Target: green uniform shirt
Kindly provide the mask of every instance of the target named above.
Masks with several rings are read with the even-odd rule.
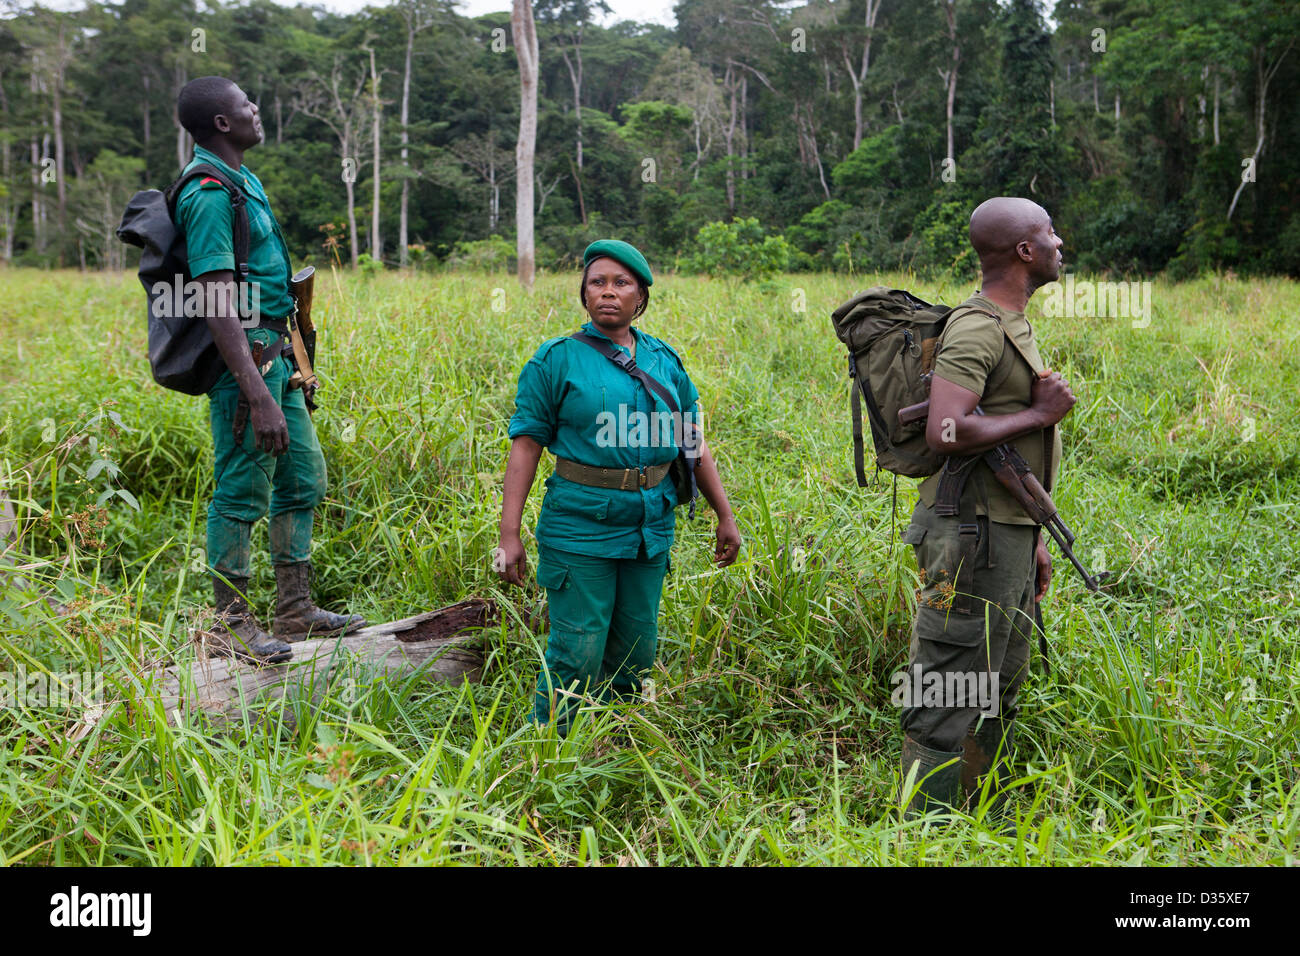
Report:
[[[257,299],[250,299],[257,307],[261,317],[281,319],[292,313],[293,306],[289,291],[291,268],[287,247],[260,180],[244,165],[236,172],[215,154],[201,146],[195,146],[193,159],[186,170],[200,163],[212,164],[244,189],[250,230],[248,282],[256,283]],[[181,192],[176,205],[176,219],[186,238],[186,247],[191,277],[214,271],[235,269],[233,246],[233,222],[229,196],[225,188],[214,180],[204,184],[201,177],[187,184]]]
[[[1030,326],[1023,313],[1006,311],[978,292],[954,311],[937,343],[934,374],[981,396],[980,407],[990,416],[1010,414],[1029,408],[1033,375],[1044,369]],[[1030,525],[1035,523],[981,460],[966,485],[962,499],[971,496],[976,504],[976,511],[999,523]],[[1043,432],[1035,431],[1012,442],[1041,480],[1043,476]],[[994,311],[1033,364],[1033,373],[992,317],[965,309],[970,308]],[[920,499],[928,507],[933,507],[939,481],[937,474],[924,480],[919,487]],[[1061,458],[1060,429],[1056,429],[1052,459],[1052,484]]]
[[[559,457],[586,465],[624,469],[669,463],[677,456],[677,434],[668,407],[639,382],[588,345],[566,336],[546,341],[522,370],[508,437],[529,436]],[[672,547],[677,499],[671,480],[667,477],[654,487],[631,490],[606,489],[577,484],[554,474],[549,479],[536,534],[539,543],[559,550],[615,558],[634,558],[644,544],[646,556],[654,556]],[[672,391],[689,422],[699,423],[698,394],[675,351],[665,343],[634,328],[637,366]],[[590,335],[608,338],[590,321],[582,329]]]

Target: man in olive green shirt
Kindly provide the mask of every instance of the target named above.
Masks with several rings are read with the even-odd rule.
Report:
[[[236,273],[231,198],[219,179],[205,175],[189,181],[177,197],[174,219],[185,236],[190,275],[205,287],[204,303],[213,311],[204,317],[227,368],[208,392],[214,448],[215,491],[207,513],[207,545],[217,607],[235,655],[265,663],[279,663],[292,657],[291,641],[342,634],[365,624],[359,615],[336,615],[316,607],[310,598],[310,554],[314,509],[326,494],[326,466],[300,389],[290,387],[290,347],[283,329],[294,307],[289,288],[291,269],[287,248],[260,180],[242,163],[244,152],[264,140],[257,107],[237,85],[223,77],[201,77],[184,86],[178,100],[178,117],[197,143],[190,167],[209,164],[242,190],[249,222],[247,277],[240,295],[244,307],[217,291],[232,288]],[[273,637],[263,630],[246,599],[251,570],[250,537],[252,524],[269,513],[268,537],[278,586]],[[247,407],[247,423],[239,423],[241,395]]]
[[[970,806],[983,777],[1002,768],[1011,749],[1019,688],[1026,675],[1037,604],[1045,595],[1051,578],[1051,559],[1032,519],[995,478],[979,454],[1001,443],[1012,442],[1049,489],[1061,456],[1055,427],[1076,400],[1060,374],[1046,372],[1024,310],[1034,290],[1059,276],[1061,243],[1045,210],[1029,200],[999,196],[980,205],[971,216],[970,239],[981,261],[982,289],[953,311],[937,346],[927,426],[927,444],[949,457],[949,466],[963,483],[956,499],[936,508],[942,475],[931,476],[920,486],[920,499],[903,539],[914,547],[922,579],[906,681],[909,690],[902,713],[904,781],[913,770],[916,789],[909,808]]]

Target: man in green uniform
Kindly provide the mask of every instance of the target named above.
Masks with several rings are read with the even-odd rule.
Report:
[[[512,443],[505,481],[500,534],[500,573],[505,581],[522,585],[526,560],[520,536],[521,513],[544,447],[557,457],[556,471],[546,480],[547,491],[535,534],[538,544],[537,582],[547,588],[550,628],[544,666],[538,680],[532,717],[539,723],[554,722],[565,734],[572,718],[571,699],[592,689],[605,701],[628,700],[641,691],[641,678],[655,662],[660,598],[674,538],[676,494],[665,473],[681,447],[700,460],[696,469],[699,490],[719,517],[714,558],[721,567],[735,561],[741,539],[709,448],[692,428],[699,422],[698,393],[672,346],[631,326],[647,305],[653,277],[644,256],[627,242],[600,239],[586,249],[580,298],[590,318],[581,331],[628,355],[640,369],[670,392],[685,421],[677,421],[663,399],[590,345],[568,336],[545,341],[521,372],[509,433]]]
[[[243,190],[249,222],[248,280],[242,320],[235,301],[219,293],[234,282],[233,220],[229,195],[217,178],[192,179],[179,194],[174,217],[185,236],[191,276],[205,287],[206,321],[227,368],[208,393],[215,458],[215,491],[207,513],[207,546],[217,610],[239,656],[272,664],[292,657],[291,641],[344,633],[364,625],[362,617],[332,614],[315,606],[310,599],[310,550],[314,509],[327,491],[325,462],[300,389],[290,389],[289,341],[281,330],[294,307],[289,288],[291,269],[287,248],[260,180],[242,164],[244,152],[264,139],[257,107],[237,85],[222,77],[202,77],[187,83],[178,97],[178,116],[197,144],[189,167],[210,163]],[[262,629],[245,598],[251,572],[250,533],[252,523],[269,513],[269,546],[278,584],[274,637]],[[239,411],[241,395],[246,403],[248,422]]]
[[[995,478],[978,454],[1001,443],[1012,442],[1049,489],[1061,456],[1055,427],[1076,400],[1060,374],[1046,372],[1024,312],[1033,290],[1059,277],[1061,243],[1045,210],[1027,199],[1000,197],[983,202],[971,216],[970,237],[982,265],[981,290],[953,311],[937,346],[926,438],[932,449],[950,456],[947,470],[922,482],[919,501],[903,540],[913,545],[922,579],[907,677],[913,688],[927,685],[927,676],[940,675],[938,700],[912,698],[902,712],[904,780],[914,770],[918,791],[909,808],[960,807],[970,801],[985,775],[1002,769],[1012,745],[1019,687],[1026,676],[1038,601],[1045,596],[1051,577],[1051,559],[1033,521]]]

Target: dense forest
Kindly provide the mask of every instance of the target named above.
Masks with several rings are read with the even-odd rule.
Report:
[[[632,22],[609,23],[601,0],[539,0],[540,90],[534,193],[539,266],[564,267],[592,237],[615,235],[643,245],[659,267],[691,267],[714,236],[745,243],[772,237],[784,269],[970,269],[964,225],[974,202],[1002,192],[1033,197],[1052,213],[1075,271],[1186,276],[1212,269],[1300,274],[1300,4],[1289,0],[1060,0],[1050,10],[1034,0],[848,0],[777,5],[766,0],[680,0],[676,29]],[[345,17],[307,6],[184,0],[123,0],[64,13],[36,6],[10,7],[0,23],[0,259],[15,266],[121,268],[131,262],[113,230],[132,191],[172,181],[193,147],[175,119],[176,93],[188,79],[209,73],[230,76],[260,104],[267,140],[246,159],[266,186],[295,256],[363,266],[503,265],[513,253],[515,156],[520,90],[508,13],[466,19],[446,0],[404,0]]]

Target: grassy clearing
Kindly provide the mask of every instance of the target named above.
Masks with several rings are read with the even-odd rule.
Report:
[[[533,631],[540,592],[500,594],[490,569],[516,374],[541,340],[577,327],[576,276],[544,277],[530,299],[506,276],[331,278],[318,285],[325,387],[316,423],[331,471],[331,497],[318,513],[315,554],[323,597],[381,621],[476,594],[498,598],[505,610],[484,684],[458,687],[389,682],[335,688],[316,714],[292,700],[298,727],[287,731],[278,713],[221,736],[134,702],[148,663],[188,654],[187,634],[208,597],[201,552],[211,463],[205,403],[154,387],[143,354],[142,296],[133,277],[0,273],[0,481],[16,501],[23,531],[0,595],[0,665],[54,671],[103,668],[110,702],[102,714],[26,708],[0,711],[0,863],[376,863],[458,861],[504,863],[1294,863],[1300,828],[1297,749],[1300,444],[1292,421],[1300,375],[1296,284],[1218,279],[1155,287],[1153,322],[1032,316],[1048,357],[1082,396],[1064,428],[1066,455],[1057,499],[1087,562],[1119,573],[1108,597],[1088,597],[1061,560],[1047,609],[1056,672],[1026,687],[1015,838],[997,837],[977,819],[945,827],[897,820],[899,734],[887,678],[905,659],[915,581],[911,555],[895,540],[916,496],[904,480],[893,519],[889,485],[860,491],[852,478],[844,355],[827,314],[858,287],[881,282],[954,303],[968,291],[904,276],[789,276],[762,286],[663,276],[643,326],[678,346],[703,396],[707,429],[746,540],[735,568],[712,569],[709,514],[680,529],[664,606],[656,701],[619,713],[588,710],[563,742],[525,723],[545,634]],[[271,567],[254,539],[263,608],[271,599]],[[536,523],[539,489],[524,516]]]

